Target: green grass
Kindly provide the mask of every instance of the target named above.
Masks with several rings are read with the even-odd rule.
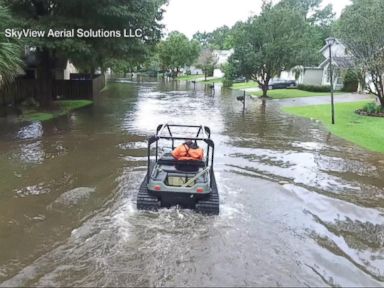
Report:
[[[295,89],[277,89],[273,90],[269,90],[267,95],[275,99],[296,98],[302,97],[321,96],[328,96],[331,94],[328,92],[311,92]],[[259,91],[251,93],[254,96],[262,96],[262,91]],[[342,92],[337,92],[334,94],[339,94]]]
[[[225,78],[212,78],[214,79],[209,79],[206,81],[202,80],[197,82],[199,82],[205,84],[221,83],[224,79]]]
[[[45,121],[62,116],[67,114],[71,111],[90,105],[94,102],[90,100],[59,100],[54,102],[55,110],[49,111],[43,111],[29,110],[24,112],[22,118],[23,121]]]
[[[282,109],[286,112],[298,116],[317,120],[321,121],[330,132],[344,139],[354,143],[369,150],[384,153],[384,146],[383,142],[384,136],[384,118],[361,116],[353,112],[356,110],[363,107],[369,100],[365,101],[348,103],[337,103],[335,106],[336,124],[333,126],[330,122],[331,116],[330,105],[318,105],[298,107],[286,107]]]
[[[259,86],[260,85],[256,82],[252,81],[247,81],[249,82],[239,83],[234,83],[231,88],[234,89],[241,89],[254,88],[258,88]]]
[[[178,80],[186,80],[184,81],[199,79],[197,78],[202,78],[205,76],[201,74],[197,75],[193,74],[195,75],[185,75],[177,77]]]

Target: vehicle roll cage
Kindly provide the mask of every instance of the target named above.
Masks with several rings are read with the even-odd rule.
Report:
[[[172,149],[175,149],[175,140],[192,141],[196,142],[201,140],[207,144],[207,150],[205,160],[205,165],[208,166],[210,165],[211,175],[211,181],[213,176],[213,171],[214,151],[215,147],[214,142],[210,139],[211,131],[209,127],[202,125],[189,125],[167,124],[159,124],[156,130],[156,134],[150,137],[148,141],[148,149],[147,153],[148,157],[147,174],[147,179],[149,182],[150,168],[151,145],[156,142],[156,164],[159,158],[158,151],[159,153],[158,141],[162,139],[168,140],[172,140]],[[172,127],[187,128],[196,128],[197,132],[195,137],[187,137],[173,136]]]

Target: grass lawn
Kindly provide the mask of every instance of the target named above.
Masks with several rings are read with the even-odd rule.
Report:
[[[178,80],[185,80],[185,81],[198,79],[200,78],[204,78],[204,75],[202,74],[195,75],[195,74],[193,75],[185,75],[177,77]]]
[[[275,99],[296,98],[302,97],[321,96],[330,96],[330,92],[311,92],[295,89],[276,89],[274,90],[269,90],[267,95]],[[254,96],[262,96],[262,91],[259,91],[251,93]],[[335,92],[335,94],[340,94],[343,92]]]
[[[241,89],[254,88],[258,88],[259,86],[259,84],[253,81],[247,81],[249,82],[239,83],[234,83],[231,88],[234,89]]]
[[[206,81],[202,80],[197,82],[207,84],[220,83],[225,79],[223,78],[212,78],[214,79],[209,79]]]
[[[65,115],[71,111],[90,105],[94,102],[90,100],[59,100],[53,102],[56,110],[48,111],[43,111],[29,110],[24,112],[22,116],[22,121],[45,121],[61,116]]]
[[[382,152],[384,153],[384,146],[383,142],[384,136],[384,118],[361,116],[353,112],[356,110],[363,107],[369,100],[366,101],[349,103],[339,103],[335,104],[336,125],[332,125],[330,122],[331,116],[330,105],[318,105],[298,107],[286,107],[282,109],[288,113],[299,116],[312,119],[320,120],[330,132],[342,138],[352,142],[371,151]]]

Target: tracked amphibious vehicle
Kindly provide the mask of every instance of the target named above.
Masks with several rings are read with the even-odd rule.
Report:
[[[148,139],[148,157],[147,172],[141,185],[139,191],[137,198],[137,208],[140,210],[149,210],[156,211],[162,207],[169,207],[177,205],[183,208],[193,209],[201,214],[215,215],[219,214],[219,196],[213,168],[215,147],[213,142],[210,137],[211,133],[208,127],[201,125],[180,125],[162,124],[157,127],[156,134]],[[178,160],[172,155],[176,145],[186,141],[191,142],[197,147],[204,148],[204,155],[201,160]],[[185,136],[187,132],[192,133],[193,137]]]

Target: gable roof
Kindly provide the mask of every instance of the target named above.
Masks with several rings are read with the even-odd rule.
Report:
[[[328,45],[327,44],[320,49],[320,53],[323,53],[327,48],[328,50]],[[344,44],[340,41],[341,40],[335,39],[335,40],[335,45],[336,43],[342,45]]]
[[[338,67],[342,69],[346,69],[353,68],[355,65],[355,61],[354,63],[353,57],[347,56],[349,57],[332,57],[332,63],[336,65]],[[330,61],[331,60],[327,59],[318,66],[324,69],[326,65],[328,65]]]

